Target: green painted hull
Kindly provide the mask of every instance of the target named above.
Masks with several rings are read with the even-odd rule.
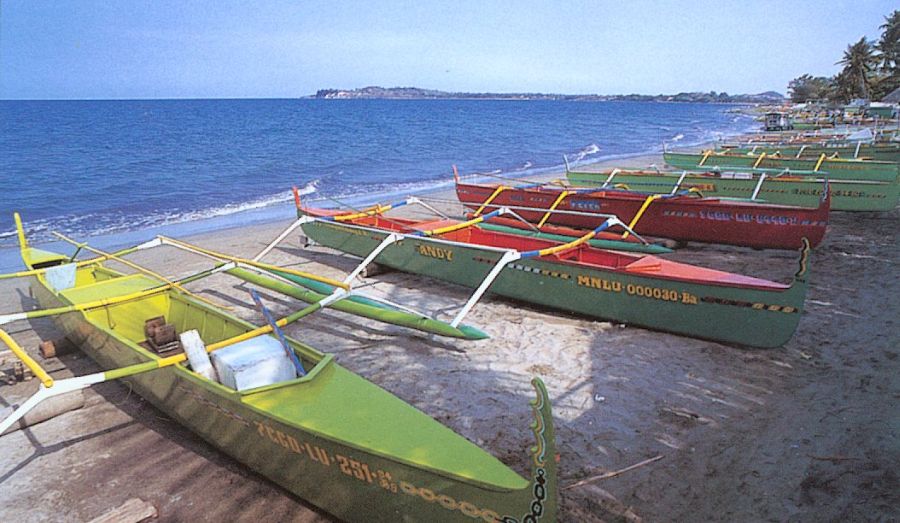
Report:
[[[554,436],[546,392],[540,380],[533,381],[539,397],[533,404],[538,452],[533,452],[533,481],[524,479],[484,451],[400,399],[336,364],[331,357],[290,339],[308,372],[308,376],[239,393],[202,377],[181,364],[125,378],[141,396],[216,447],[305,500],[346,521],[473,521],[522,521],[537,508],[545,515],[535,521],[556,521],[556,474]],[[159,357],[135,343],[143,337],[143,320],[163,314],[181,332],[196,327],[207,344],[254,329],[253,325],[171,290],[148,297],[86,312],[73,312],[54,317],[62,332],[105,369],[147,362]],[[79,287],[74,294],[51,292],[41,275],[32,290],[41,306],[47,308],[84,302],[102,295],[101,290],[151,288],[160,283],[145,277],[125,277],[103,268],[80,268],[76,288],[95,276],[101,285]]]
[[[447,323],[435,320],[426,316],[418,315],[392,308],[385,304],[358,296],[351,296],[331,304],[329,308],[391,324],[448,337],[472,340],[481,340],[489,337],[485,332],[467,325],[461,325],[457,328],[451,326]],[[232,275],[254,284],[309,303],[319,302],[334,291],[334,287],[289,273],[274,270],[268,271],[297,285],[292,285],[263,276],[244,269],[237,268],[225,271]]]
[[[806,291],[805,264],[792,285],[786,289],[764,290],[694,283],[689,281],[665,279],[639,273],[599,269],[592,266],[530,258],[514,262],[501,271],[488,291],[494,294],[555,309],[701,338],[748,346],[772,348],[781,346],[790,339],[799,323]],[[503,253],[476,245],[417,237],[408,237],[385,249],[375,260],[379,263],[403,271],[428,276],[469,287],[477,287]],[[302,225],[305,234],[318,243],[360,257],[367,256],[389,233],[379,229],[316,220]],[[439,258],[434,256],[436,247],[441,254]]]
[[[861,182],[834,180],[829,182],[831,193],[831,209],[839,211],[892,211],[900,200],[900,183]],[[769,203],[806,207],[818,207],[824,186],[823,182],[805,177],[770,177],[763,181],[758,198]],[[751,178],[727,178],[696,173],[686,176],[680,187],[684,189],[695,188],[707,196],[750,198],[758,182],[758,175]],[[669,193],[679,180],[681,172],[641,173],[631,173],[623,170],[614,177],[612,184],[623,184],[632,190],[655,193]],[[576,186],[601,186],[608,178],[608,173],[570,172],[566,173],[569,182]]]
[[[741,168],[756,168],[798,171],[814,171],[819,159],[763,158],[760,162],[756,156],[736,155],[711,155],[703,162],[704,153],[686,153],[664,152],[664,159],[667,164],[675,168],[693,170],[719,167],[726,169],[734,167]],[[900,172],[900,165],[894,162],[885,162],[850,160],[837,160],[825,159],[819,167],[819,171],[828,175],[830,180],[855,180],[897,183]]]
[[[823,153],[829,156],[836,154],[841,158],[854,158],[857,153],[856,145],[842,146],[824,146],[812,145],[804,147],[800,145],[752,145],[748,146],[718,148],[720,152],[726,152],[741,154],[757,154],[761,153],[772,154],[779,153],[783,156],[792,157],[800,153],[806,158],[817,157]],[[858,157],[880,161],[895,162],[900,161],[900,146],[879,146],[861,145],[858,151]]]

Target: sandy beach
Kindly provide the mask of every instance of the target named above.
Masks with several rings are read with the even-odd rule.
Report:
[[[751,350],[564,314],[487,296],[465,320],[489,333],[491,339],[475,342],[443,339],[326,310],[288,327],[288,334],[336,356],[341,364],[419,408],[522,473],[527,470],[532,375],[542,376],[551,394],[560,457],[560,521],[774,521],[889,520],[900,517],[900,420],[896,406],[900,398],[900,329],[898,323],[900,211],[886,213],[832,213],[827,237],[811,258],[811,285],[800,327],[790,343],[778,350]],[[86,407],[0,438],[0,521],[86,521],[136,496],[157,505],[161,521],[332,521],[324,515],[215,449],[150,406],[122,383],[107,383],[86,391]],[[669,256],[675,260],[786,282],[796,269],[798,253],[691,244]],[[364,280],[365,291],[450,319],[467,298],[471,290],[392,271]],[[305,248],[295,232],[265,260],[333,277],[345,276],[359,261],[319,246]],[[283,221],[218,231],[184,239],[194,243],[241,256],[253,256],[292,221],[288,214]],[[224,274],[191,284],[190,290],[233,308],[233,313],[261,325],[262,320],[242,282]],[[174,278],[211,266],[209,260],[161,247],[130,258]],[[60,337],[48,320],[7,324],[10,334],[35,353],[39,340]],[[24,280],[0,282],[0,312],[34,308]],[[45,362],[55,376],[83,375],[100,369],[78,352]],[[0,409],[20,402],[37,389],[37,380],[0,387]],[[299,309],[301,303],[263,291],[276,315]],[[569,489],[569,485],[661,456],[640,468]],[[606,162],[617,167],[663,164],[659,155]],[[0,351],[0,368],[9,369],[13,356]],[[429,195],[436,199],[456,199],[451,190]],[[442,203],[443,208],[458,215],[460,207]]]

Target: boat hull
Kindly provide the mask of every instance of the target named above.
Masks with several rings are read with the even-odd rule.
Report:
[[[832,155],[838,154],[840,158],[853,158],[857,157],[881,161],[896,162],[900,161],[900,146],[893,145],[877,146],[861,145],[858,150],[855,145],[844,146],[796,145],[744,145],[723,147],[719,150],[737,154],[758,154],[762,152],[769,154],[779,154],[785,157],[793,157],[800,153],[804,157],[817,159],[820,154]]]
[[[476,485],[398,461],[301,428],[255,408],[249,396],[209,382],[180,365],[124,378],[135,391],[159,409],[214,446],[301,498],[346,521],[471,521],[475,517],[488,521],[517,521],[530,511],[535,496],[530,485],[522,491]],[[84,313],[72,312],[54,318],[62,332],[103,368],[114,368],[146,362],[151,359],[111,330],[99,327],[87,319]],[[324,387],[362,387],[370,393],[361,395],[368,401],[374,396],[401,401],[332,362],[309,382],[308,394],[320,394]],[[555,463],[536,468],[545,497],[539,500],[547,514],[555,514],[555,486],[547,483],[551,478],[555,481]],[[41,306],[47,308],[70,304],[40,284],[34,284],[33,292]],[[552,424],[542,436],[553,437]],[[152,315],[161,311],[141,309],[142,313]],[[249,329],[253,325],[231,318]],[[552,441],[547,441],[547,448],[553,449]]]
[[[826,232],[829,208],[826,202],[814,208],[807,208],[684,196],[659,198],[649,204],[632,228],[639,234],[683,241],[724,244],[765,249],[799,249],[805,237],[814,248],[820,243]],[[568,195],[560,201],[561,191],[556,189],[509,188],[498,193],[483,212],[488,212],[503,206],[524,206],[542,209],[541,211],[517,210],[518,215],[536,224],[546,217],[546,223],[593,230],[607,219],[605,215],[613,214],[628,225],[641,212],[647,196],[611,191],[588,192]],[[456,184],[457,196],[462,203],[473,209],[479,209],[495,192],[496,186],[472,184]],[[555,210],[578,212],[582,214],[546,213],[556,204]]]
[[[820,163],[818,159],[804,159],[765,157],[760,160],[757,154],[753,156],[725,154],[713,154],[704,159],[705,153],[687,153],[665,152],[664,159],[667,164],[678,169],[706,169],[716,167],[727,168],[755,168],[800,171],[820,171],[828,174],[830,180],[856,180],[886,182],[897,182],[900,168],[897,163],[891,162],[864,161],[833,159],[826,159]]]
[[[846,211],[892,211],[900,201],[900,183],[869,182],[829,180],[831,210]],[[783,177],[764,179],[757,198],[770,203],[806,207],[815,207],[821,199],[824,188],[824,181],[801,177]],[[726,178],[715,174],[689,173],[679,187],[683,189],[697,189],[707,196],[746,198],[751,197],[758,183],[758,176],[739,178]],[[631,190],[665,194],[670,193],[681,176],[681,172],[646,172],[636,173],[620,172],[614,178],[612,185],[623,185]],[[570,171],[566,174],[569,182],[577,186],[602,186],[609,177],[608,173]]]
[[[790,339],[800,320],[806,288],[805,278],[798,277],[792,286],[777,290],[763,290],[721,285],[717,286],[652,277],[652,272],[646,274],[600,269],[583,265],[530,258],[514,262],[501,271],[488,291],[494,294],[559,310],[700,338],[741,345],[769,348],[779,347]],[[375,261],[395,269],[427,276],[468,287],[477,287],[502,255],[502,251],[485,249],[481,246],[416,237],[408,237],[383,250]],[[387,232],[374,228],[350,226],[340,223],[316,220],[302,225],[305,234],[318,243],[360,257],[366,256],[387,236]]]

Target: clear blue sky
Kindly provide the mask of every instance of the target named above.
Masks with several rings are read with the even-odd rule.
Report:
[[[589,93],[667,93],[709,90],[746,93],[786,89],[787,81],[801,74],[832,75],[845,47],[864,35],[875,39],[885,16],[898,6],[896,1],[605,1],[407,1],[157,1],[78,1],[0,0],[0,99],[291,97],[309,95],[321,88],[355,88],[369,85],[422,87],[453,91]]]

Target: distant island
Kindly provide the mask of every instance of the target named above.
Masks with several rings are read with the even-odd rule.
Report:
[[[756,94],[745,94],[731,95],[727,93],[705,92],[686,92],[670,95],[646,95],[638,94],[616,95],[578,94],[512,93],[478,93],[450,92],[412,87],[396,87],[386,88],[378,86],[370,86],[357,89],[346,90],[340,89],[321,89],[311,98],[322,99],[478,99],[503,100],[553,100],[576,101],[622,101],[667,102],[720,103],[760,104],[779,104],[785,102],[785,97],[779,93],[772,91]]]

